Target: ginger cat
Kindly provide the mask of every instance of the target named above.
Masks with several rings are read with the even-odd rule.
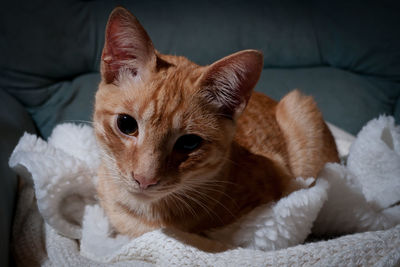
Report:
[[[111,13],[106,29],[106,38],[102,56],[101,68],[102,80],[97,91],[94,117],[95,133],[102,152],[102,163],[98,173],[98,191],[100,202],[116,231],[134,237],[161,227],[170,227],[197,233],[229,224],[259,205],[277,200],[290,192],[290,180],[296,177],[315,177],[326,162],[338,162],[338,157],[334,140],[312,98],[295,91],[288,94],[278,103],[264,95],[253,91],[263,67],[263,57],[261,51],[245,50],[226,57],[208,66],[199,66],[183,57],[160,54],[154,47],[147,33],[134,16],[124,8],[118,7]]]

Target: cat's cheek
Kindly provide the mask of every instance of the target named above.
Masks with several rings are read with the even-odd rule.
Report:
[[[188,155],[186,155],[185,160],[181,161],[178,167],[178,171],[181,173],[184,173],[197,170],[201,168],[205,165],[206,165],[209,160],[209,156],[213,154],[209,149],[205,148],[204,148]]]

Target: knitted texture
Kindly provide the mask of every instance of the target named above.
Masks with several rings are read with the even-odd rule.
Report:
[[[120,266],[131,265],[146,266],[150,264],[186,266],[260,266],[270,265],[311,266],[374,265],[388,266],[398,264],[400,255],[399,227],[400,217],[400,192],[392,189],[400,186],[399,161],[383,161],[391,163],[389,168],[384,164],[376,165],[365,175],[357,169],[368,167],[377,156],[381,162],[386,157],[399,156],[399,127],[394,125],[392,118],[382,117],[372,122],[375,127],[365,127],[351,147],[349,158],[353,162],[349,167],[337,164],[328,164],[321,173],[314,186],[307,188],[315,180],[298,178],[293,182],[301,189],[274,203],[259,207],[235,223],[224,228],[208,232],[208,238],[169,229],[161,229],[147,233],[133,240],[121,235],[110,237],[111,228],[103,210],[97,204],[95,195],[96,171],[99,162],[96,144],[91,127],[66,124],[56,127],[48,142],[29,134],[23,136],[12,154],[9,164],[23,179],[13,230],[13,241],[17,263],[22,265],[65,266]],[[376,231],[346,236],[329,241],[300,245],[312,231],[320,235],[339,235],[372,230]],[[342,157],[346,157],[351,137],[346,134],[343,139],[334,128],[333,132]],[[376,192],[390,192],[387,196],[374,194],[367,182],[375,177],[389,182],[384,183]],[[368,153],[362,153],[364,144],[368,144]],[[387,170],[388,176],[381,175]]]
[[[43,219],[37,209],[34,197],[34,191],[31,187],[27,186],[22,189],[18,204],[13,233],[15,257],[19,266],[35,266],[39,264],[43,266],[153,266],[152,264],[164,266],[310,266],[397,266],[400,262],[400,225],[384,231],[378,231],[349,235],[331,240],[301,245],[275,251],[264,252],[256,250],[238,248],[215,253],[210,253],[179,241],[179,238],[161,230],[148,233],[137,239],[135,243],[138,247],[133,251],[126,249],[109,263],[100,263],[89,259],[80,254],[78,242],[62,236],[49,226],[44,227]],[[186,238],[191,236],[187,234]]]

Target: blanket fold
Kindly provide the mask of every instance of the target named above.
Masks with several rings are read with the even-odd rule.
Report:
[[[84,125],[65,124],[57,126],[47,142],[27,133],[21,138],[8,163],[25,180],[25,186],[21,192],[14,225],[14,245],[18,248],[17,261],[24,264],[34,262],[52,266],[62,261],[66,265],[94,265],[113,264],[117,266],[134,263],[143,266],[151,264],[164,265],[216,266],[221,265],[248,265],[255,266],[268,264],[275,265],[341,265],[364,264],[393,265],[400,261],[400,230],[400,127],[395,125],[392,117],[380,117],[365,126],[351,146],[347,165],[327,164],[312,188],[313,178],[297,178],[294,182],[303,187],[275,203],[259,207],[233,224],[221,229],[216,229],[207,233],[208,238],[169,229],[156,230],[133,240],[121,235],[110,236],[110,225],[103,211],[96,201],[96,171],[99,164],[98,152],[92,128]],[[334,235],[353,234],[328,241],[301,245],[311,232],[318,235]],[[333,130],[335,140],[344,159],[349,143],[349,134],[341,138],[341,132]],[[28,247],[21,245],[28,240],[32,245]],[[44,244],[38,252],[31,250]]]

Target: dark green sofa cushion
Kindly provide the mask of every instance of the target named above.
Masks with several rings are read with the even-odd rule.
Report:
[[[393,110],[400,93],[400,84],[363,76],[339,69],[330,67],[314,67],[316,68],[272,69],[264,69],[260,81],[256,87],[256,89],[278,100],[291,90],[297,88],[306,94],[312,95],[315,99],[326,120],[356,135],[361,127],[371,119],[377,117],[382,114],[393,114]]]
[[[99,73],[93,73],[89,74],[85,74],[77,77],[71,81],[59,82],[50,87],[54,92],[45,103],[39,106],[31,107],[28,108],[39,129],[41,135],[47,138],[51,133],[55,125],[65,122],[74,123],[90,123],[92,117],[95,92],[100,81],[100,77]]]
[[[397,0],[381,1],[362,0],[310,1],[285,0],[243,1],[235,0],[225,1],[199,0],[187,1],[139,1],[27,0],[23,1],[3,1],[0,10],[0,121],[3,149],[0,160],[0,182],[1,198],[0,212],[5,215],[0,217],[0,266],[7,266],[8,242],[16,181],[15,176],[7,167],[8,157],[23,131],[35,131],[34,126],[42,136],[47,137],[56,123],[91,120],[93,99],[99,80],[100,56],[104,40],[104,30],[107,18],[112,9],[119,4],[128,8],[137,16],[149,33],[157,49],[164,53],[183,55],[200,64],[208,64],[230,53],[250,48],[264,51],[264,70],[256,89],[278,99],[293,88],[299,88],[306,93],[314,96],[326,119],[355,134],[366,121],[381,114],[393,114],[400,123],[400,23],[399,19],[400,5]],[[34,124],[26,111],[33,117]]]
[[[311,8],[313,16],[313,23],[316,33],[322,63],[325,64],[360,74],[383,78],[395,82],[400,82],[400,21],[399,17],[400,7],[400,2],[395,0],[389,1],[352,1],[313,1]]]
[[[263,79],[257,88],[278,99],[293,86],[315,96],[326,118],[355,134],[367,119],[382,113],[394,114],[395,104],[399,97],[400,53],[400,27],[395,27],[398,22],[398,5],[393,1],[383,3],[371,1],[333,1],[329,2],[311,1],[304,2],[291,0],[277,1],[148,1],[144,2],[130,1],[54,1],[34,0],[25,2],[22,8],[19,2],[8,1],[0,13],[0,48],[5,55],[0,62],[0,85],[26,105],[33,116],[41,133],[48,135],[50,125],[63,120],[63,115],[57,114],[58,110],[66,108],[65,114],[71,113],[71,118],[90,118],[90,108],[81,109],[81,116],[76,116],[79,112],[67,106],[75,94],[87,94],[86,92],[77,93],[77,89],[93,91],[96,83],[84,80],[82,86],[76,77],[98,71],[106,21],[109,13],[115,5],[122,4],[131,10],[139,19],[148,31],[156,46],[161,52],[186,56],[200,64],[208,64],[230,53],[243,49],[252,48],[264,51],[266,75],[270,81],[264,85]],[[276,69],[302,69],[328,66],[322,76],[310,72],[280,71]],[[348,74],[337,75],[344,69]],[[287,87],[284,91],[281,83],[286,83]]]
[[[395,1],[309,1],[305,2],[292,0],[272,1],[98,1],[83,1],[71,0],[57,1],[34,0],[22,2],[10,1],[4,3],[1,13],[2,38],[0,44],[5,56],[0,64],[8,72],[0,80],[3,84],[5,78],[9,78],[8,83],[18,80],[24,86],[33,85],[37,88],[61,79],[67,79],[86,72],[97,71],[104,35],[104,27],[110,11],[118,4],[124,5],[136,15],[148,31],[158,49],[166,53],[185,55],[200,64],[206,64],[231,52],[249,48],[261,49],[265,56],[265,67],[300,67],[320,65],[329,65],[359,73],[389,77],[399,81],[400,74],[400,37],[400,31],[398,18],[399,4]],[[15,73],[27,75],[17,77]]]
[[[32,133],[36,133],[33,121],[22,105],[15,99],[0,88],[0,149],[1,147],[0,154],[0,266],[9,266],[10,262],[8,257],[10,253],[9,245],[11,234],[12,217],[14,213],[16,194],[17,180],[16,174],[8,167],[8,160],[19,139],[25,131]]]

